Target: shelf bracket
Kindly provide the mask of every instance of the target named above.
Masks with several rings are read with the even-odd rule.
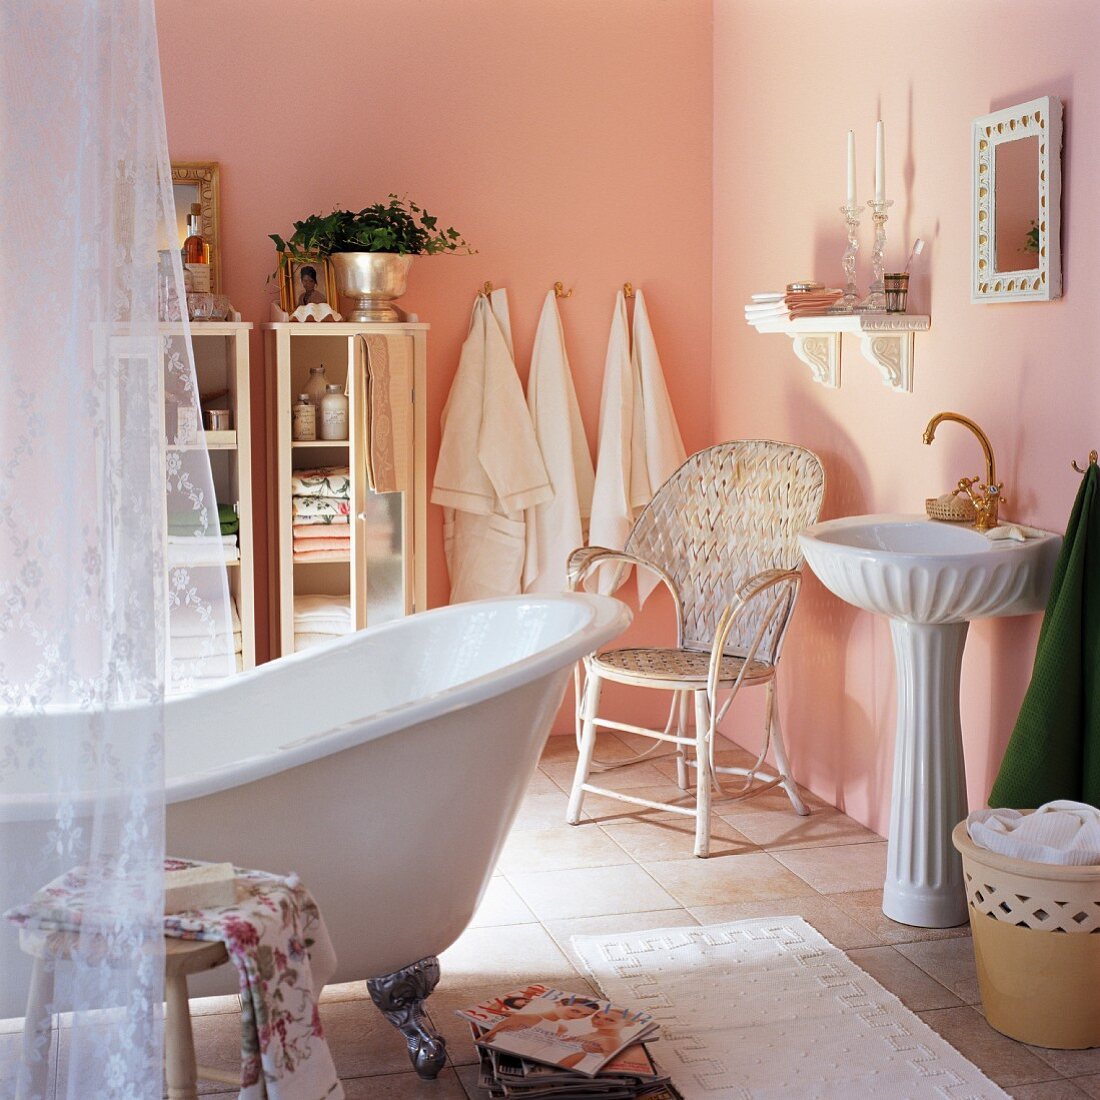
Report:
[[[864,316],[862,329],[859,334],[859,348],[867,362],[878,369],[882,377],[882,384],[901,393],[913,393],[913,354],[917,332],[927,332],[929,323],[927,318],[904,317],[894,318],[888,314],[884,317]]]
[[[805,333],[789,332],[794,352],[797,358],[810,367],[812,377],[814,381],[828,388],[838,388],[840,384],[841,370],[841,336],[840,332],[830,333]]]

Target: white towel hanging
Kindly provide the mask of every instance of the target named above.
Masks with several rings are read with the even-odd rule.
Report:
[[[605,367],[595,483],[589,544],[622,550],[636,517],[663,484],[687,457],[669,396],[642,292],[636,291],[632,341],[623,291],[617,294]],[[601,592],[615,591],[629,573],[621,570],[616,578],[605,568],[597,584]],[[642,604],[659,581],[647,569],[638,578],[639,599]]]
[[[635,411],[640,409],[644,436],[642,447],[646,474],[645,480],[648,490],[645,501],[639,506],[636,499],[633,503],[638,510],[650,501],[653,495],[686,460],[686,453],[672,406],[651,326],[643,293],[639,287],[635,293],[632,358],[636,386]],[[659,581],[651,571],[640,571],[637,581],[640,605],[644,603]]]
[[[512,358],[506,294],[495,290],[491,301],[479,294],[474,304],[468,335],[462,349],[459,366],[442,416],[442,438],[431,501],[444,506],[445,553],[451,581],[451,603],[521,592],[525,540],[523,511],[550,499],[553,495]]]
[[[562,323],[554,291],[546,295],[535,337],[529,376],[527,402],[536,437],[554,492],[553,498],[526,511],[526,558],[524,572],[524,592],[556,593],[567,589],[566,565],[569,553],[584,543],[584,524],[591,513],[594,478],[594,471],[566,351]]]
[[[618,550],[623,548],[633,522],[631,494],[632,446],[635,416],[634,405],[635,389],[629,344],[630,338],[624,293],[620,290],[616,297],[606,356],[601,400],[595,477],[589,537],[589,544]],[[597,588],[601,593],[611,594],[625,578],[625,571],[605,568],[600,571]]]

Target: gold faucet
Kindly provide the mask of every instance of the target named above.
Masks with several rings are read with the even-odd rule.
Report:
[[[982,531],[998,527],[998,505],[1006,499],[1000,494],[1004,484],[996,481],[994,454],[988,438],[979,426],[970,418],[954,412],[940,412],[930,420],[923,434],[923,443],[932,444],[937,426],[944,420],[955,420],[973,432],[982,448],[986,464],[985,482],[979,486],[980,478],[961,478],[953,494],[964,493],[969,497],[976,511],[975,529]]]

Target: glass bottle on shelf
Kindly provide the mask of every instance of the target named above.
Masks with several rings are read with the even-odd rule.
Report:
[[[310,402],[308,394],[303,393],[298,396],[298,400],[292,410],[292,441],[314,441],[317,437],[317,408]]]
[[[321,402],[319,417],[319,432],[321,440],[347,440],[349,436],[349,401],[339,384],[327,384],[325,395]]]
[[[327,380],[323,363],[318,366],[309,368],[309,377],[303,389],[314,407],[319,410],[327,389]]]
[[[186,269],[192,273],[192,291],[199,293],[209,293],[211,289],[209,254],[209,247],[200,231],[201,205],[197,203],[192,203],[188,219],[188,235],[182,247],[182,258]]]

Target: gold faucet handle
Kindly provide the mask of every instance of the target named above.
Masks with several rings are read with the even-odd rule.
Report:
[[[978,483],[980,478],[976,476],[971,478],[960,478],[956,488],[951,495],[954,496],[964,492],[974,502],[975,496],[972,487]]]

